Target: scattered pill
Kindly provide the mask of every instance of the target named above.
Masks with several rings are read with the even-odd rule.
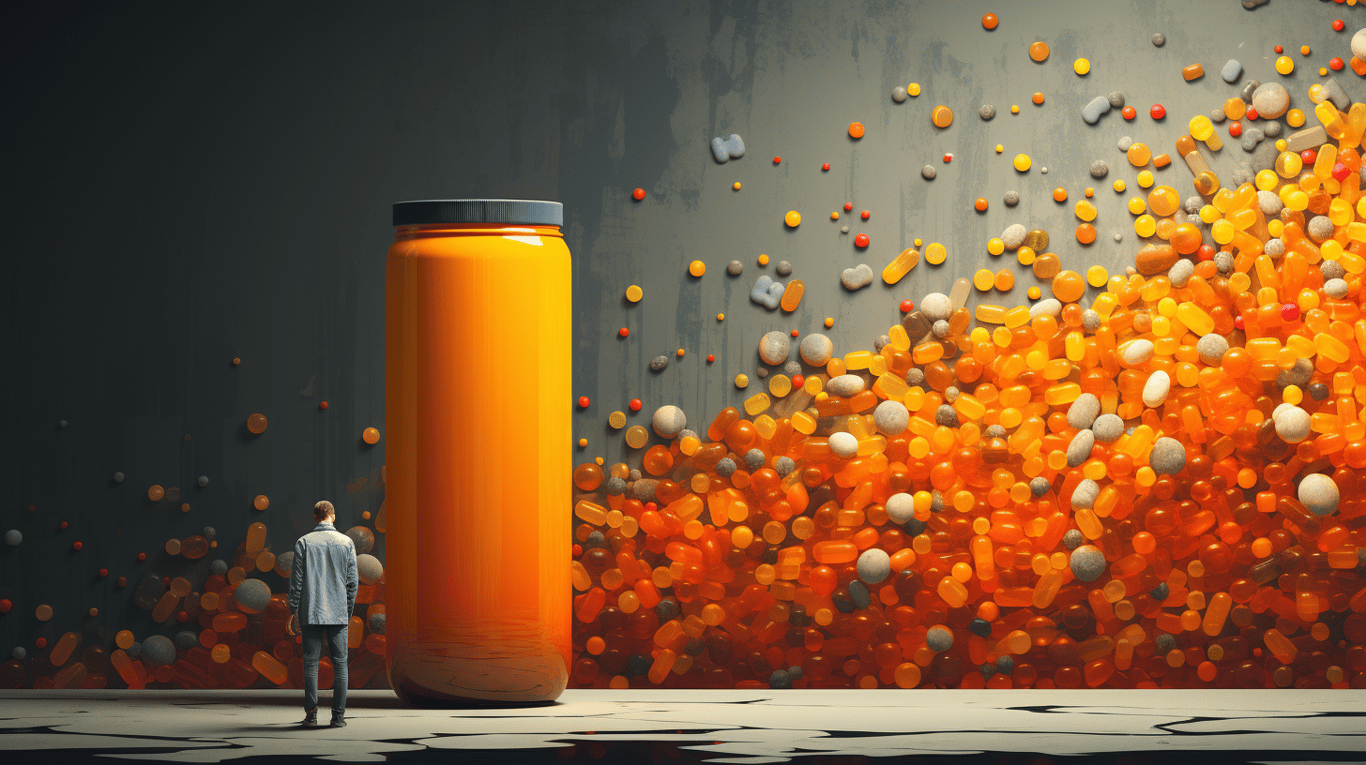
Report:
[[[1036,41],[1029,46],[1028,51],[1029,56],[1033,61],[1041,63],[1047,59],[1049,55],[1049,46],[1045,43],[1041,41]]]
[[[858,122],[852,122],[848,128],[848,134],[851,138],[858,139],[864,136],[865,129],[862,123]]]

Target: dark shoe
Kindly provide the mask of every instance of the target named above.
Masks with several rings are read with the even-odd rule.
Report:
[[[347,724],[344,718],[344,713],[338,713],[334,712],[330,723],[330,727],[338,728],[339,727],[345,727]]]
[[[302,720],[300,724],[302,727],[309,728],[319,727],[316,707],[314,710],[306,713],[306,717]]]

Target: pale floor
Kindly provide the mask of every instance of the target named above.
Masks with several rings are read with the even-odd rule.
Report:
[[[407,708],[389,691],[350,691],[346,728],[303,730],[300,691],[0,691],[0,763],[139,762],[637,762],[721,763],[948,762],[1161,762],[1366,762],[1366,691],[782,691],[568,691],[553,705],[528,708],[444,710]],[[322,694],[319,721],[329,720],[330,693]]]

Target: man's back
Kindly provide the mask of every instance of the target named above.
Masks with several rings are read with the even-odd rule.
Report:
[[[290,581],[289,604],[291,610],[298,612],[301,623],[315,625],[337,625],[349,623],[359,585],[355,544],[350,538],[336,530],[333,524],[323,521],[296,542]]]

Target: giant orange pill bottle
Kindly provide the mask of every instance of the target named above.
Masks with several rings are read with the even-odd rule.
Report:
[[[386,261],[386,563],[386,656],[390,683],[401,699],[414,704],[528,703],[555,700],[566,687],[571,656],[570,518],[563,501],[571,492],[571,257],[561,234],[562,206],[558,202],[476,199],[402,202],[394,205],[395,239]]]

